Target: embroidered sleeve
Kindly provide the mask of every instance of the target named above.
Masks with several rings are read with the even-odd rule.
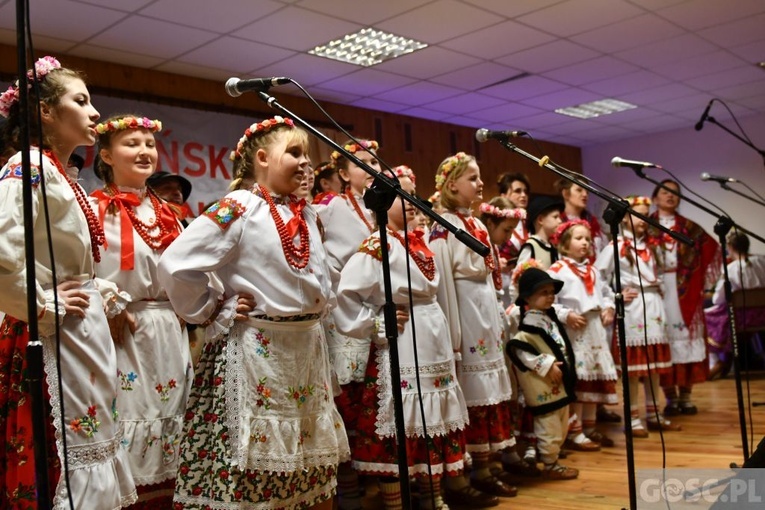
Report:
[[[0,176],[0,180],[9,179],[22,179],[23,175],[21,162],[18,162],[9,164]],[[40,183],[41,178],[39,166],[31,163],[31,184],[33,188],[37,188]]]
[[[556,262],[552,264],[548,270],[550,272],[557,273],[555,274],[559,273],[563,266],[560,262]]]
[[[371,256],[380,262],[382,259],[382,253],[381,242],[378,236],[371,236],[364,241],[359,248],[359,252],[364,253]]]
[[[245,212],[245,208],[240,203],[233,199],[227,198],[223,198],[208,208],[203,214],[217,224],[222,230],[226,230],[231,224]]]
[[[434,223],[431,228],[429,238],[429,242],[433,242],[435,240],[442,239],[446,239],[448,236],[448,231],[442,226],[440,224]]]

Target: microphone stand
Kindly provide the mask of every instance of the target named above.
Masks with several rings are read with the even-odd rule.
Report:
[[[604,200],[609,204],[603,214],[604,220],[608,223],[613,240],[614,258],[615,310],[621,362],[623,398],[623,407],[625,419],[625,432],[630,510],[637,510],[637,495],[635,475],[635,467],[632,424],[629,418],[631,411],[627,358],[626,334],[624,322],[624,300],[622,292],[619,262],[620,258],[617,241],[620,222],[628,212],[661,230],[680,242],[690,245],[690,240],[685,236],[672,231],[660,225],[652,219],[634,211],[624,199],[603,192],[583,180],[577,179],[572,171],[563,171],[559,168],[549,164],[549,157],[538,158],[524,151],[513,144],[507,139],[500,139],[499,143],[507,149],[523,156],[537,163],[540,167],[544,167],[561,177],[585,189]]]
[[[721,245],[723,261],[724,290],[727,307],[727,313],[729,321],[729,329],[731,337],[733,350],[733,362],[737,400],[743,455],[745,462],[749,457],[749,451],[743,395],[741,380],[741,363],[738,339],[736,333],[735,316],[733,308],[732,293],[726,261],[727,257],[727,250],[725,236],[733,226],[758,240],[765,242],[763,238],[735,224],[731,218],[724,215],[720,215],[701,204],[681,194],[677,191],[644,174],[642,169],[634,168],[636,175],[685,200],[710,215],[717,218],[714,230],[718,237],[718,241]]]
[[[50,418],[46,406],[47,402],[43,385],[44,368],[43,363],[43,347],[39,337],[37,310],[36,269],[35,261],[32,198],[30,144],[30,128],[28,120],[30,114],[26,62],[26,1],[16,0],[17,59],[18,63],[21,144],[23,217],[25,225],[26,275],[28,343],[26,349],[27,375],[32,410],[36,491],[37,509],[46,510],[51,508],[47,459],[46,423]]]
[[[377,172],[353,154],[283,106],[273,97],[262,90],[257,94],[269,107],[279,110],[333,149],[375,178],[373,185],[365,192],[365,203],[375,212],[379,229],[381,245],[387,247],[387,211],[397,196],[407,201],[449,231],[461,242],[480,255],[485,256],[489,254],[489,247],[483,244],[467,232],[454,226],[432,210],[423,200],[402,190],[398,181],[381,172]],[[404,422],[398,349],[398,329],[396,319],[396,306],[393,301],[388,249],[381,250],[385,299],[384,309],[384,323],[390,354],[391,387],[393,395],[396,430],[399,477],[403,509],[411,510],[411,495],[409,471],[406,447],[406,434]]]
[[[720,185],[724,190],[730,191],[757,204],[765,207],[765,202],[762,201],[748,195],[738,190],[732,188],[727,185],[729,184],[725,182],[721,182]]]
[[[716,125],[751,148],[760,154],[763,159],[764,164],[765,162],[765,150],[760,149],[751,142],[731,130],[726,126],[718,122],[715,118],[711,116],[707,116],[705,120]]]

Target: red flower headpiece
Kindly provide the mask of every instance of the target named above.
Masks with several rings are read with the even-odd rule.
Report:
[[[526,270],[533,268],[542,269],[542,268],[536,259],[529,259],[522,263],[517,265],[513,271],[511,279],[513,285],[517,290],[519,279]]]
[[[265,133],[277,126],[282,125],[286,125],[291,128],[294,128],[294,122],[289,118],[279,116],[275,116],[258,123],[254,123],[246,129],[243,135],[238,142],[235,150],[230,153],[230,161],[235,161],[237,157],[241,157],[244,144],[249,138],[258,133]]]
[[[375,151],[379,149],[379,145],[377,141],[371,140],[359,140],[358,143],[353,142],[345,145],[343,148],[347,151],[353,154],[360,151],[362,152],[367,151]],[[338,151],[333,151],[331,154],[331,162],[336,168],[338,162],[343,155]]]
[[[576,219],[565,222],[558,226],[554,234],[551,238],[551,243],[556,246],[558,245],[561,238],[566,231],[573,227],[580,225],[585,227],[591,231],[591,227],[587,221],[582,219]]]
[[[406,165],[400,165],[393,168],[393,171],[396,176],[400,178],[409,178],[414,185],[416,177],[412,169]]]

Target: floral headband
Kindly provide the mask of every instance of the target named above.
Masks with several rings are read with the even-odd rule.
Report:
[[[536,259],[529,259],[522,263],[517,265],[512,274],[512,283],[517,290],[518,286],[518,282],[523,273],[527,270],[531,268],[543,269],[539,263]]]
[[[557,246],[561,238],[567,230],[576,226],[583,226],[590,230],[592,229],[589,224],[586,220],[580,219],[573,220],[567,221],[558,226],[555,232],[550,240],[552,244]]]
[[[515,208],[501,209],[488,203],[481,203],[479,206],[479,212],[500,219],[508,219],[525,220],[526,216],[526,210],[519,208]]]
[[[641,196],[631,195],[626,197],[626,199],[630,207],[634,207],[639,205],[643,205],[650,206],[652,202],[650,198],[646,196]]]
[[[435,178],[435,189],[440,192],[444,184],[450,174],[454,169],[463,164],[469,161],[472,157],[463,152],[458,152],[458,153],[447,158],[439,167],[439,169]]]
[[[27,85],[31,90],[32,82],[36,76],[39,81],[53,70],[61,68],[61,63],[55,58],[48,55],[37,60],[34,65],[34,70],[30,69],[27,73]],[[14,84],[7,89],[0,97],[0,115],[5,118],[9,116],[12,105],[19,100],[19,81],[17,80]]]
[[[371,140],[359,140],[359,144],[354,142],[345,145],[343,148],[347,151],[353,154],[359,151],[375,151],[379,149],[379,145],[377,141]],[[338,151],[333,151],[331,154],[331,159],[333,166],[337,167],[337,162],[344,156]]]
[[[334,169],[334,168],[331,163],[326,163],[316,167],[314,170],[314,175],[317,179],[318,178],[320,174],[326,170],[330,169]]]
[[[128,129],[146,129],[152,132],[158,132],[162,130],[162,123],[158,120],[152,120],[145,117],[140,118],[132,116],[127,116],[122,118],[101,123],[98,124],[95,128],[96,132],[100,135],[110,132],[115,132]]]
[[[229,158],[231,161],[235,161],[237,157],[241,157],[244,144],[254,135],[260,133],[266,133],[275,127],[281,125],[285,125],[291,128],[294,128],[294,123],[292,119],[279,116],[275,116],[258,123],[254,123],[246,129],[243,135],[238,142],[235,150],[231,152]]]
[[[435,191],[428,199],[428,201],[432,204],[436,203],[436,202],[440,201],[441,197],[441,193],[439,191]]]
[[[412,169],[406,165],[399,165],[392,169],[395,175],[400,178],[409,178],[414,185],[416,177]]]

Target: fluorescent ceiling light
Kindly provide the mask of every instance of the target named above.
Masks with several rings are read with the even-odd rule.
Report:
[[[636,105],[613,99],[605,99],[569,107],[556,109],[555,112],[561,114],[583,119],[593,118],[606,115],[637,108]]]
[[[424,43],[371,28],[365,28],[355,33],[349,34],[341,38],[316,47],[308,52],[311,54],[352,64],[367,67],[422,49],[429,45]]]

